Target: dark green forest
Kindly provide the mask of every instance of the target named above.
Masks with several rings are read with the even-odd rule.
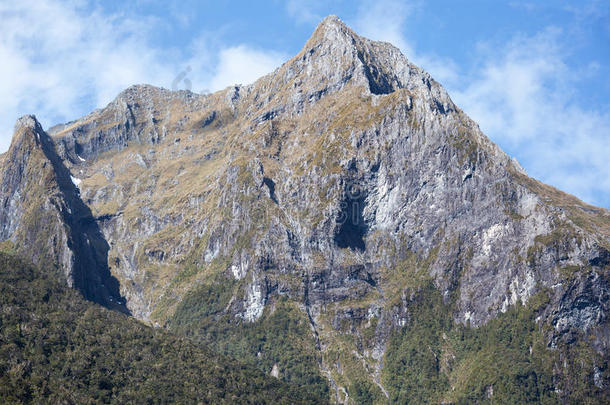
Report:
[[[0,403],[54,403],[77,404],[116,403],[156,404],[167,403],[248,403],[252,404],[279,403],[324,403],[324,399],[302,389],[266,375],[255,368],[216,354],[192,343],[188,339],[146,326],[134,319],[87,302],[74,290],[67,287],[57,271],[50,269],[38,270],[10,254],[0,252]]]

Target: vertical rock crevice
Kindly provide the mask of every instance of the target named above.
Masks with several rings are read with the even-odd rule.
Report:
[[[334,242],[340,248],[347,248],[358,251],[364,251],[366,248],[365,237],[368,231],[368,226],[364,217],[364,210],[366,202],[367,192],[357,182],[347,182],[340,205],[340,211],[336,218],[336,226],[334,236]]]

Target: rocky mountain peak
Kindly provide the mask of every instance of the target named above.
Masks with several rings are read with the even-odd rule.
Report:
[[[6,153],[4,161],[7,166],[6,169],[11,175],[5,175],[3,179],[4,192],[13,187],[17,187],[19,180],[32,156],[39,160],[48,158],[47,156],[54,153],[54,142],[43,129],[37,118],[33,115],[24,115],[16,121],[14,128],[14,134],[8,152]],[[12,187],[7,184],[13,182]]]
[[[326,80],[331,87],[348,83],[367,87],[374,94],[387,94],[399,88],[405,87],[405,83],[408,79],[408,70],[413,67],[397,48],[387,43],[375,42],[359,36],[336,16],[332,15],[325,18],[316,29],[299,55],[307,65],[306,73],[309,79],[319,75],[321,80]]]
[[[23,143],[29,140],[38,145],[41,143],[41,134],[45,134],[43,128],[34,115],[24,115],[17,120],[14,127],[14,135],[12,140],[10,149],[14,150],[22,147]]]
[[[341,26],[347,28],[345,24],[337,15],[331,14],[326,17],[318,24],[317,29],[319,29],[330,26]]]
[[[337,17],[331,15],[321,22],[300,52],[275,71],[248,86],[237,88],[232,93],[232,100],[238,100],[238,104],[245,106],[247,112],[258,110],[254,120],[259,123],[286,111],[292,115],[300,115],[321,99],[345,90],[353,97],[381,96],[391,94],[399,90],[405,90],[412,96],[420,98],[443,114],[457,109],[445,91],[429,74],[412,63],[394,46],[385,42],[373,41],[358,35]]]
[[[307,42],[304,48],[312,48],[319,45],[330,45],[339,50],[345,50],[346,47],[352,46],[361,39],[358,35],[347,26],[344,22],[334,15],[330,15],[323,20],[317,27],[311,37]]]
[[[20,129],[25,128],[32,128],[32,129],[40,127],[40,125],[35,115],[28,114],[21,117],[17,120],[15,125],[14,128],[14,132],[18,132]]]
[[[14,243],[17,251],[25,253],[36,264],[50,264],[62,269],[69,285],[81,291],[85,298],[127,313],[118,291],[118,284],[109,273],[106,254],[108,248],[88,208],[80,198],[80,173],[71,173],[57,152],[55,142],[44,130],[34,115],[25,115],[17,120],[11,145],[0,166],[0,205],[4,208],[0,212],[0,241],[9,240]]]

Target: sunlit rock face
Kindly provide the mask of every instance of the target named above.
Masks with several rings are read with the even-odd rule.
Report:
[[[356,336],[373,327],[373,338],[351,351],[369,359],[372,368],[365,375],[378,385],[389,335],[407,324],[413,294],[431,282],[451,308],[453,321],[476,328],[543,291],[550,299],[536,322],[553,326],[548,338],[549,346],[589,331],[603,348],[610,344],[607,325],[610,253],[610,214],[530,178],[453,103],[444,89],[391,45],[362,38],[333,16],[321,23],[301,52],[275,71],[248,86],[236,86],[207,96],[137,85],[126,90],[107,106],[78,120],[44,131],[27,117],[19,121],[11,150],[2,157],[0,236],[19,245],[24,253],[35,251],[41,240],[28,229],[27,215],[42,214],[49,260],[62,268],[68,282],[106,306],[123,306],[138,319],[163,325],[170,320],[186,295],[209,280],[225,280],[235,286],[224,311],[237,323],[255,323],[283,297],[296,304],[305,315],[323,360],[319,367],[330,377],[337,367],[323,356],[339,334],[347,332]],[[89,267],[84,271],[76,258],[85,256]],[[348,389],[329,377],[338,392]],[[24,127],[30,128],[30,140],[23,140]]]

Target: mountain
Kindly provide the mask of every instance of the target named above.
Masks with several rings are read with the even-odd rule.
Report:
[[[338,403],[473,402],[601,402],[610,400],[609,369],[610,213],[530,178],[518,164],[491,142],[430,75],[407,60],[394,46],[360,37],[335,16],[323,20],[299,54],[270,74],[247,86],[234,86],[208,96],[141,85],[130,87],[104,108],[75,121],[44,131],[32,116],[19,119],[9,151],[0,160],[1,239],[10,241],[16,252],[39,264],[52,263],[85,298],[186,337]]]

